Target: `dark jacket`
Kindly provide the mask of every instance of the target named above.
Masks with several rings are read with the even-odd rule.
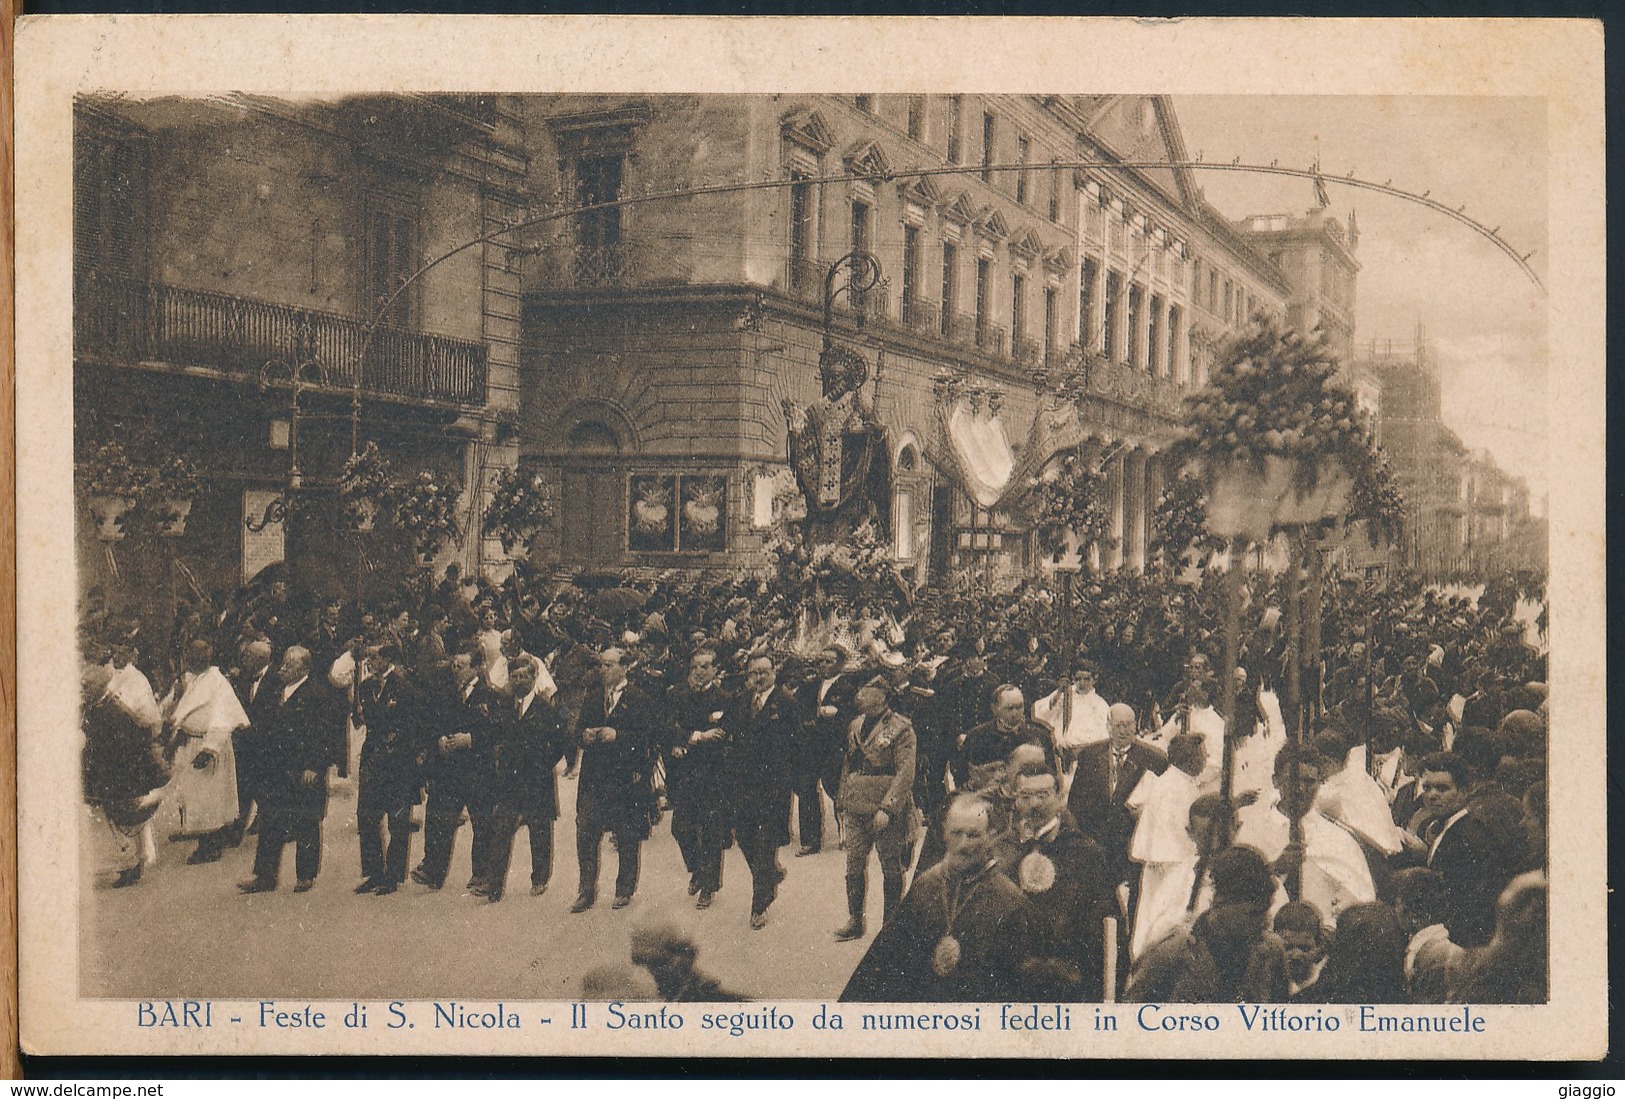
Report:
[[[1102,999],[1104,963],[1104,917],[1117,914],[1112,879],[1100,847],[1081,832],[1076,824],[1063,811],[1052,828],[1024,841],[1015,827],[1008,831],[994,845],[999,870],[1023,891],[1031,908],[1032,956],[1021,967],[1029,1001],[1098,1001]]]
[[[1515,852],[1492,822],[1471,810],[1445,831],[1430,855],[1427,865],[1442,875],[1448,890],[1449,902],[1445,923],[1452,941],[1462,947],[1480,946],[1489,942],[1494,930],[1496,900],[1517,870]]]
[[[774,686],[759,712],[754,710],[754,696],[748,689],[735,696],[723,724],[729,735],[728,771],[732,785],[734,826],[741,831],[760,828],[769,830],[780,844],[788,843],[791,796],[791,758],[801,714],[791,693],[781,686]]]
[[[694,733],[717,727],[721,728],[734,701],[718,681],[702,691],[696,691],[685,682],[671,687],[667,693],[665,711],[668,719],[665,726],[666,779],[668,796],[674,808],[718,807],[729,798],[727,760],[728,738],[698,742],[691,739]]]
[[[283,701],[283,685],[262,683],[255,705],[268,698],[269,705],[254,717],[254,730],[260,752],[262,784],[259,794],[262,811],[268,818],[320,820],[325,816],[328,801],[326,771],[335,760],[329,733],[333,696],[311,675]],[[316,780],[308,784],[303,779],[306,772],[315,772]]]
[[[1117,869],[1123,869],[1136,821],[1135,814],[1125,807],[1128,798],[1145,773],[1162,774],[1168,766],[1167,756],[1154,745],[1137,740],[1131,742],[1122,763],[1117,769],[1115,786],[1112,781],[1112,747],[1109,741],[1091,744],[1080,750],[1068,798],[1068,810],[1083,833],[1096,841]]]
[[[1051,767],[1056,767],[1053,733],[1050,727],[1026,719],[1014,733],[1003,733],[992,720],[969,730],[961,747],[954,767],[954,776],[961,787],[969,783],[974,768],[992,763],[1005,761],[1016,747],[1025,743],[1040,747]]]
[[[652,754],[659,718],[649,697],[635,685],[626,683],[613,713],[605,714],[605,692],[600,684],[589,685],[583,696],[572,743],[580,749],[578,811],[584,803],[621,828],[636,831],[648,828],[648,808],[652,794],[651,780]],[[615,731],[615,740],[588,744],[583,737],[588,730],[608,727]]]
[[[537,821],[554,820],[559,815],[556,768],[567,752],[569,737],[567,715],[560,706],[537,695],[533,697],[524,713],[518,713],[515,700],[503,698],[494,707],[489,733],[488,755],[491,783],[490,796],[496,805],[523,813]]]
[[[359,707],[366,732],[361,750],[360,801],[392,806],[417,801],[422,787],[421,761],[426,757],[436,722],[421,693],[398,668],[393,669],[382,681],[372,676],[359,683]]]

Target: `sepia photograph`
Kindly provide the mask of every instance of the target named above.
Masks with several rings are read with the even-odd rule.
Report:
[[[1559,463],[1554,372],[1602,370],[1552,353],[1552,103],[1538,94],[1095,93],[1051,67],[1054,90],[995,91],[939,79],[867,94],[832,76],[816,90],[681,91],[623,69],[624,90],[454,91],[74,86],[60,109],[72,211],[51,263],[72,274],[52,425],[56,511],[68,556],[51,563],[51,678],[76,726],[21,730],[54,753],[52,899],[23,891],[24,933],[66,906],[54,996],[104,1005],[117,1049],[177,1029],[203,1053],[325,1028],[376,1043],[392,1032],[517,1031],[506,1052],[569,1052],[572,1034],[742,1041],[802,1053],[814,1028],[863,1031],[867,1042],[989,1040],[960,1052],[1089,1056],[1089,1040],[1218,1042],[1309,1034],[1453,1056],[1519,1056],[1504,1006],[1554,1004],[1555,880],[1589,824],[1547,811],[1555,774],[1575,780],[1581,732],[1551,726],[1602,691],[1554,640],[1551,590],[1586,582],[1553,551],[1552,516],[1600,447]]]

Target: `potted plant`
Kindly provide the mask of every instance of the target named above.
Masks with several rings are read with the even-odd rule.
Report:
[[[369,441],[360,453],[354,454],[348,459],[339,477],[338,492],[346,521],[354,530],[367,531],[373,530],[378,515],[391,496],[390,464],[382,454],[375,442]]]
[[[98,538],[104,541],[119,541],[125,537],[125,521],[131,511],[149,489],[149,478],[131,462],[122,444],[111,440],[96,445],[80,470],[80,483],[97,526]]]
[[[148,491],[148,503],[157,532],[162,536],[175,537],[183,534],[188,516],[204,487],[199,466],[185,455],[174,455],[164,460],[156,469]]]
[[[457,501],[461,490],[455,480],[425,469],[395,492],[393,514],[396,524],[412,538],[415,550],[420,558],[430,559],[448,540],[461,540],[461,527],[456,517]]]
[[[529,544],[553,514],[553,505],[539,470],[526,470],[515,467],[498,470],[493,479],[490,500],[482,517],[482,530],[485,536],[499,539],[505,552],[511,556],[516,546],[524,545],[528,551]]]

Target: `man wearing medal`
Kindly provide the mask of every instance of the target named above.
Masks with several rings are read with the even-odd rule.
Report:
[[[999,871],[992,853],[988,803],[975,795],[957,794],[949,804],[945,819],[947,851],[941,863],[919,874],[891,921],[881,929],[842,993],[842,1002],[1002,1002],[1025,1000],[1024,964],[1033,953],[1032,910],[1022,891]]]
[[[1015,801],[1015,824],[993,845],[999,871],[1019,887],[1031,907],[1034,952],[1021,966],[1029,1001],[1099,1001],[1102,997],[1104,917],[1116,913],[1105,857],[1098,845],[1084,835],[1062,805],[1055,774],[1042,759],[1029,758],[1012,765],[1011,783]]]

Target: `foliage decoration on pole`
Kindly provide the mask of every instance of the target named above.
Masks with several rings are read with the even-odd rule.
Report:
[[[1153,552],[1160,553],[1167,567],[1176,571],[1189,565],[1199,564],[1225,546],[1225,541],[1207,529],[1207,487],[1203,479],[1184,470],[1159,495],[1153,517],[1150,547]]]
[[[1085,559],[1092,545],[1109,546],[1112,541],[1110,530],[1111,521],[1106,504],[1106,475],[1086,461],[1075,451],[1067,451],[1031,481],[1030,503],[1033,529],[1040,550],[1056,562],[1074,548]]]
[[[457,502],[462,490],[456,480],[425,469],[403,486],[394,490],[392,512],[395,524],[411,538],[416,553],[422,558],[432,558],[449,540],[461,544],[462,530],[457,518]]]
[[[364,531],[373,529],[377,517],[391,500],[393,491],[390,475],[390,463],[382,454],[376,442],[369,441],[361,451],[352,455],[346,462],[338,480],[338,491],[345,519],[352,529]]]
[[[527,552],[536,535],[553,516],[554,509],[540,470],[505,467],[497,471],[492,482],[490,500],[482,518],[482,530],[485,536],[498,538],[505,552],[511,556],[516,546],[523,546]]]

